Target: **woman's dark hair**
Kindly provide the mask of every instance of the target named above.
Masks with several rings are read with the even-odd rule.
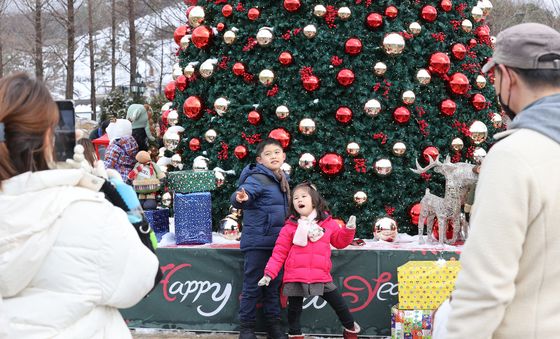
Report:
[[[82,138],[76,141],[76,143],[82,145],[84,148],[84,157],[93,168],[95,161],[99,159],[97,159],[94,146],[91,140],[87,138]]]
[[[297,190],[305,190],[311,197],[313,208],[317,211],[317,216],[316,220],[321,221],[326,219],[328,215],[328,205],[325,199],[321,196],[316,187],[312,183],[308,182],[303,182],[294,187],[292,191],[292,195],[289,208],[289,213],[297,219],[301,217],[299,213],[295,209],[293,203],[293,198]]]
[[[49,165],[55,160],[53,139],[54,135],[54,129],[59,119],[59,113],[57,105],[53,100],[47,87],[40,81],[31,77],[24,73],[19,72],[3,77],[0,81],[0,123],[4,123],[5,135],[5,141],[0,143],[0,181],[4,180],[28,171],[39,171],[49,169]]]

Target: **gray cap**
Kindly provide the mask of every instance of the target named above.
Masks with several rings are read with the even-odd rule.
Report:
[[[487,72],[497,64],[501,64],[515,68],[526,69],[560,69],[560,33],[551,27],[542,24],[534,23],[524,23],[507,28],[498,34],[492,58],[486,63],[482,69],[483,74]],[[555,54],[559,57],[552,60],[546,57],[545,61],[538,61],[541,57],[549,54]]]

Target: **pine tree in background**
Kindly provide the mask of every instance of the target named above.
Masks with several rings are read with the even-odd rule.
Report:
[[[501,118],[489,80],[479,71],[491,53],[491,37],[484,21],[492,6],[488,0],[394,1],[317,1],[297,0],[236,2],[221,0],[209,1],[190,7],[187,13],[188,24],[176,30],[174,38],[179,46],[179,61],[173,72],[175,80],[166,86],[166,95],[180,115],[178,123],[185,128],[178,150],[188,168],[196,156],[205,154],[210,160],[210,168],[234,169],[238,175],[244,166],[254,161],[256,144],[267,135],[279,139],[285,147],[293,185],[307,179],[313,181],[329,202],[333,215],[345,220],[352,214],[358,216],[358,236],[371,237],[373,224],[378,218],[389,216],[398,223],[400,232],[414,232],[416,228],[410,214],[411,207],[421,199],[427,187],[436,194],[443,196],[444,180],[439,174],[416,175],[410,171],[417,160],[425,166],[430,157],[450,155],[454,161],[473,161],[474,153],[483,153],[490,146],[486,137],[501,128]],[[214,220],[220,220],[228,211],[229,197],[235,189],[237,178],[230,176],[213,196]]]
[[[101,114],[100,121],[103,121],[107,119],[111,116],[115,116],[117,118],[122,119],[126,118],[126,113],[129,105],[132,104],[132,100],[127,94],[120,90],[117,89],[110,92],[105,99],[101,102]]]

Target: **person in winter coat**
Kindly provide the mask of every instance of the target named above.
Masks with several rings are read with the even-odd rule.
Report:
[[[353,241],[356,226],[355,217],[351,216],[345,227],[341,228],[337,222],[327,213],[327,204],[313,184],[303,183],[294,188],[292,201],[290,205],[291,216],[283,227],[277,240],[272,255],[265,268],[263,277],[258,282],[258,286],[266,286],[275,278],[284,266],[283,284],[284,282],[283,294],[288,296],[288,312],[289,338],[303,339],[300,321],[304,297],[321,296],[333,309],[344,327],[343,334],[344,338],[357,338],[360,328],[353,318],[346,303],[334,284],[330,271],[332,266],[331,257],[331,245],[339,249],[345,248]]]
[[[125,182],[129,173],[134,167],[136,161],[135,157],[138,152],[138,145],[136,141],[132,136],[132,126],[129,120],[122,119],[118,119],[108,125],[107,132],[110,142],[110,143],[106,150],[104,162],[106,169],[115,169],[121,176]]]
[[[241,324],[239,339],[255,339],[256,313],[257,302],[263,297],[263,307],[269,336],[274,339],[286,337],[285,332],[280,323],[280,306],[279,291],[281,279],[274,280],[265,288],[257,286],[258,280],[262,277],[266,263],[270,257],[276,240],[285,220],[288,208],[289,187],[287,178],[281,168],[286,156],[280,143],[276,139],[267,138],[258,144],[256,151],[257,164],[251,164],[244,168],[239,179],[239,189],[231,195],[231,204],[238,209],[243,209],[243,231],[241,237],[240,246],[244,254],[244,265],[243,286],[240,304],[239,316]]]
[[[110,203],[99,190],[99,184],[106,183],[103,179],[89,175],[80,169],[50,169],[54,166],[53,133],[59,117],[58,109],[45,85],[23,73],[17,73],[0,79],[0,299],[0,323],[4,322],[0,331],[6,338],[131,338],[131,334],[118,309],[132,307],[152,289],[158,268],[158,260],[154,253],[143,244],[124,211]]]
[[[137,104],[133,104],[128,107],[126,118],[132,123],[132,135],[137,142],[139,151],[148,151],[149,141],[155,141],[155,137],[151,133],[148,113],[145,105]]]

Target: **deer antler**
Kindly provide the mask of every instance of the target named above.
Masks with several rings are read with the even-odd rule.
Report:
[[[430,162],[426,167],[422,168],[418,162],[418,160],[416,160],[416,169],[412,169],[410,170],[417,174],[422,174],[426,172],[430,169],[437,166],[441,166],[442,164],[439,160],[439,155],[438,155],[435,161],[430,158]]]

